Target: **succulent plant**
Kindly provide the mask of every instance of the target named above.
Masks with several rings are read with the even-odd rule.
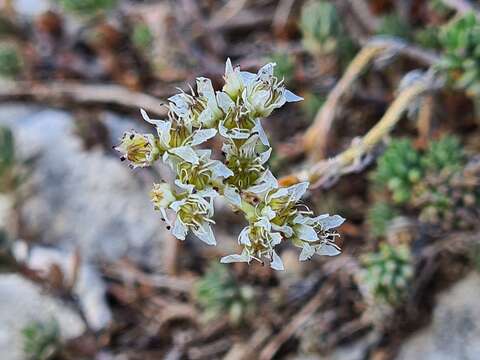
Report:
[[[362,269],[357,279],[359,282],[360,288],[364,290],[367,296],[375,302],[387,304],[394,306],[398,305],[406,296],[409,282],[413,276],[414,270],[412,262],[412,258],[409,247],[405,245],[391,245],[387,243],[381,243],[379,251],[364,255],[362,262]]]
[[[19,53],[15,45],[8,43],[0,43],[0,77],[11,78],[15,78],[20,72],[22,68],[22,61]]]
[[[447,25],[443,28],[440,34],[440,41],[445,56],[438,66],[441,70],[446,72],[456,87],[466,90],[472,96],[480,96],[480,24],[475,15],[470,13]]]
[[[342,23],[334,5],[326,1],[320,0],[315,1],[311,1],[305,4],[302,9],[300,21],[300,26],[303,36],[303,43],[305,48],[313,54],[321,56],[326,55],[336,55],[343,61],[347,61],[351,58],[354,48],[353,43],[344,30]]]
[[[33,360],[44,360],[53,359],[58,352],[61,346],[60,335],[60,330],[58,324],[54,319],[46,322],[42,322],[36,321],[32,322],[22,330],[24,352],[26,359]]]
[[[140,49],[145,50],[151,47],[154,40],[153,35],[148,25],[144,22],[140,22],[135,24],[133,28],[132,41],[135,46]]]
[[[398,215],[398,211],[393,207],[389,204],[385,202],[377,202],[368,210],[367,217],[367,221],[370,232],[374,237],[381,237],[386,235],[390,222]]]
[[[95,15],[111,9],[117,4],[117,0],[57,0],[63,8],[68,11],[74,13],[81,15],[88,16]]]
[[[400,204],[407,203],[410,199],[413,185],[417,183],[421,180],[423,172],[421,161],[421,157],[419,153],[413,146],[411,141],[407,139],[401,139],[399,140],[393,140],[384,153],[378,160],[377,168],[373,176],[374,182],[378,185],[386,186],[392,193],[392,199],[395,203]]]
[[[412,30],[410,25],[401,17],[397,13],[393,13],[384,16],[381,20],[379,28],[377,30],[377,35],[384,35],[398,37],[406,40],[410,40],[412,36]]]
[[[415,208],[419,209],[419,220],[425,223],[439,226],[442,230],[463,229],[468,229],[478,224],[480,217],[480,164],[476,161],[472,161],[466,165],[462,162],[456,166],[446,166],[440,171],[432,172],[428,172],[421,183],[417,184],[414,189],[411,203]]]
[[[206,321],[215,319],[225,314],[228,314],[230,322],[235,325],[241,323],[253,308],[254,290],[251,286],[240,284],[226,266],[218,263],[213,263],[196,285],[196,298],[201,307],[204,309],[204,317]]]
[[[434,49],[440,49],[441,47],[439,36],[440,29],[435,26],[428,26],[428,27],[417,30],[414,35],[414,39],[416,43],[425,48]]]
[[[435,141],[431,141],[427,150],[422,159],[422,163],[426,170],[436,172],[442,171],[445,169],[464,167],[466,157],[462,146],[458,138],[451,136],[447,136]]]

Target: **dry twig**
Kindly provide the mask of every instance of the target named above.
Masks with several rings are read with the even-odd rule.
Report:
[[[393,128],[401,118],[402,114],[415,99],[427,91],[433,89],[433,84],[428,81],[418,81],[413,84],[402,91],[388,109],[384,115],[380,120],[363,138],[355,140],[349,148],[333,158],[321,161],[294,175],[290,175],[283,178],[279,181],[284,185],[289,185],[304,181],[308,181],[314,184],[313,187],[324,186],[328,186],[340,176],[348,173],[357,172],[362,169],[363,158],[368,155],[371,151]]]
[[[325,103],[318,112],[311,127],[306,132],[303,139],[305,150],[310,153],[312,160],[318,160],[324,158],[328,139],[336,111],[341,99],[351,88],[353,84],[361,74],[372,62],[376,58],[387,51],[413,58],[429,66],[433,65],[440,60],[438,55],[395,39],[375,39],[367,42],[363,48],[352,61],[348,67],[344,75],[329,94]]]
[[[62,106],[66,104],[84,105],[98,105],[115,106],[122,109],[136,112],[141,108],[155,116],[161,117],[166,116],[167,108],[161,105],[161,100],[147,94],[133,91],[118,85],[83,84],[68,82],[35,83],[25,82],[0,82],[0,101],[12,101],[22,99],[27,99],[58,106]]]
[[[272,359],[280,348],[290,337],[294,335],[297,331],[317,310],[324,302],[325,298],[332,294],[334,290],[333,285],[329,284],[328,285],[322,286],[318,292],[292,320],[281,330],[279,334],[274,337],[264,348],[260,354],[259,359],[262,360],[268,360]]]

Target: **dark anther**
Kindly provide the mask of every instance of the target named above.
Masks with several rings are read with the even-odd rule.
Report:
[[[130,136],[130,140],[133,140],[134,138],[134,134],[131,134]]]
[[[171,226],[167,225],[166,228],[168,230],[172,229],[171,228]]]
[[[120,159],[122,162],[126,160],[126,157],[125,156],[121,156]]]

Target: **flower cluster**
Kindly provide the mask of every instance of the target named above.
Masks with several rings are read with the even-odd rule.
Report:
[[[255,74],[232,67],[231,61],[227,59],[224,85],[221,91],[215,91],[210,80],[206,78],[198,78],[196,82],[196,93],[192,88],[190,93],[183,92],[169,98],[168,120],[153,120],[142,110],[143,119],[156,127],[157,136],[127,132],[116,149],[123,154],[121,160],[128,160],[132,168],[148,166],[161,158],[176,174],[175,186],[165,183],[155,184],[151,192],[151,198],[155,209],[161,212],[163,220],[176,238],[184,240],[190,232],[209,245],[215,245],[216,241],[212,230],[214,210],[213,200],[220,195],[237,211],[243,212],[248,223],[241,232],[238,240],[243,249],[241,253],[223,257],[221,262],[225,263],[269,259],[272,269],[283,270],[282,261],[274,249],[280,242],[288,240],[301,249],[300,260],[310,259],[314,254],[335,255],[341,253],[335,243],[338,234],[334,229],[343,223],[344,219],[339,216],[322,215],[315,217],[307,207],[299,203],[308,187],[308,183],[302,183],[286,188],[282,188],[266,165],[272,150],[260,121],[288,102],[295,102],[303,100],[285,88],[283,81],[274,76],[274,63],[266,64]],[[222,160],[212,159],[212,150],[198,147],[214,137],[222,140]]]

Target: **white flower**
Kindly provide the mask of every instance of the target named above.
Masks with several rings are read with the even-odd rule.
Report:
[[[183,92],[173,96],[168,99],[170,102],[170,108],[178,117],[182,119],[184,123],[190,123],[196,127],[203,127],[210,128],[215,127],[217,123],[223,115],[223,112],[217,103],[217,98],[210,79],[201,77],[197,79],[197,85],[198,97],[195,94],[192,88],[191,95]]]
[[[246,189],[246,192],[254,194],[260,196],[264,195],[270,191],[279,187],[278,182],[274,175],[267,169],[258,179],[255,184]]]
[[[163,152],[163,161],[167,162],[169,156],[174,155],[179,157],[193,164],[197,164],[199,159],[195,151],[192,147],[203,143],[216,135],[216,129],[200,129],[194,130],[189,126],[183,123],[176,122],[175,119],[171,113],[168,115],[171,117],[170,121],[156,120],[152,120],[144,110],[142,110],[142,117],[148,122],[156,126],[159,138],[159,147]],[[171,127],[174,123],[177,127]]]
[[[160,151],[157,146],[157,143],[153,135],[149,134],[140,134],[132,130],[133,131],[126,131],[121,140],[121,143],[114,149],[122,153],[121,160],[129,160],[131,168],[143,167],[150,166],[159,157]]]
[[[154,183],[153,187],[150,193],[151,200],[156,210],[165,209],[169,207],[173,202],[177,200],[172,190],[171,186],[167,183]]]
[[[225,84],[222,90],[229,95],[235,101],[241,94],[245,86],[255,79],[255,74],[247,72],[241,71],[239,67],[233,68],[229,57],[226,62],[225,77],[224,75]]]
[[[254,259],[263,263],[262,258],[267,258],[270,262],[270,266],[276,270],[284,270],[283,264],[280,258],[275,252],[274,247],[282,242],[282,234],[273,231],[270,221],[275,215],[269,208],[264,208],[252,222],[242,230],[238,238],[238,243],[244,247],[243,253],[239,255],[230,255],[222,258],[221,262],[249,262]]]
[[[262,147],[259,141],[259,135],[254,134],[240,146],[235,142],[231,141],[225,143],[222,149],[226,158],[227,167],[233,172],[233,176],[228,179],[228,183],[240,189],[244,189],[249,187],[255,183],[265,170],[264,164],[267,162],[270,156],[272,149],[270,148],[263,152],[259,152],[258,149]]]
[[[223,179],[233,176],[233,172],[220,161],[211,159],[211,150],[195,150],[198,157],[198,162],[194,163],[178,158],[171,159],[170,163],[177,174],[177,178],[181,183],[193,185],[197,191],[204,190],[208,188],[219,187],[223,184]]]
[[[211,225],[215,223],[212,219],[214,211],[213,204],[213,197],[215,196],[215,192],[209,191],[204,192],[192,193],[188,194],[185,198],[174,202],[169,206],[176,214],[176,218],[172,229],[172,233],[177,239],[184,240],[188,232],[191,231],[202,241],[209,245],[215,245],[216,241],[212,230]]]
[[[247,84],[242,92],[243,103],[253,117],[265,117],[270,115],[272,111],[282,106],[287,102],[297,102],[304,99],[285,89],[282,79],[280,82],[273,74],[275,63],[269,63],[262,67],[259,71],[254,81],[251,81]]]
[[[341,253],[340,249],[334,242],[335,238],[339,236],[333,229],[341,225],[346,220],[338,215],[329,216],[327,213],[313,218],[299,215],[295,218],[293,227],[294,233],[292,237],[293,244],[302,248],[299,258],[300,261],[309,260],[314,254],[330,256],[334,256]]]

